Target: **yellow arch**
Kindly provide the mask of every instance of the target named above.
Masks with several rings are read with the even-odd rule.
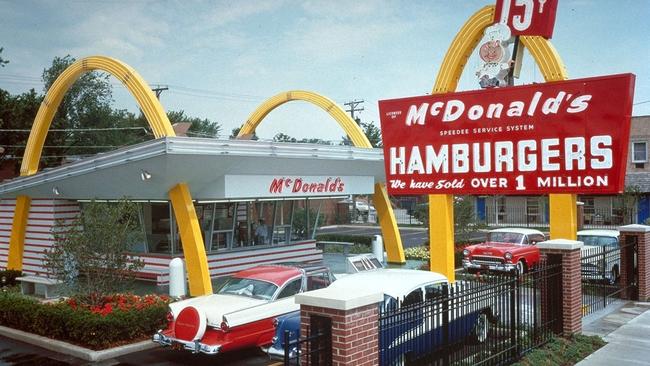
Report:
[[[356,147],[372,148],[371,144],[363,131],[356,122],[349,117],[337,104],[330,99],[313,92],[300,90],[295,90],[280,93],[270,98],[259,106],[242,126],[237,137],[253,134],[260,123],[270,112],[279,106],[290,101],[299,100],[309,102],[320,107],[332,116],[340,125]],[[405,263],[405,258],[401,239],[392,207],[384,183],[376,183],[373,198],[377,211],[385,244],[388,262],[395,263]]]
[[[108,72],[121,81],[137,101],[151,127],[156,138],[167,136],[176,136],[163,108],[146,82],[136,71],[126,64],[113,58],[102,56],[91,56],[79,60],[70,65],[53,83],[43,100],[37,113],[27,144],[21,167],[21,176],[34,175],[38,170],[38,166],[42,152],[42,148],[54,116],[63,98],[69,89],[79,77],[85,73],[95,70],[100,70]]]
[[[335,102],[328,98],[313,92],[300,90],[294,90],[277,94],[264,102],[253,112],[241,128],[238,137],[254,133],[257,127],[266,116],[277,107],[288,102],[299,100],[311,103],[319,107],[328,113],[339,123],[356,147],[372,148],[371,144],[356,122],[351,119]]]
[[[452,42],[444,58],[432,90],[432,94],[448,93],[456,91],[457,85],[468,59],[483,36],[485,28],[494,24],[495,6],[486,6],[481,9],[471,16],[458,33]],[[431,258],[430,264],[431,270],[445,274],[452,282],[454,278],[454,228],[453,195],[429,195],[430,248]],[[546,81],[555,81],[567,79],[568,75],[565,67],[558,53],[549,40],[537,36],[522,36],[519,41],[528,49],[542,73]],[[560,238],[575,239],[577,226],[576,221],[576,195],[566,194],[550,194],[551,213],[551,238]]]
[[[21,166],[21,176],[28,176],[37,173],[44,143],[54,116],[63,98],[69,89],[81,75],[93,70],[101,70],[109,73],[120,80],[135,98],[152,129],[155,137],[176,136],[163,108],[146,82],[132,67],[118,60],[103,56],[90,56],[77,61],[64,70],[50,87],[39,108],[32,127]],[[207,258],[200,229],[189,190],[184,183],[179,183],[169,193],[180,230],[190,283],[190,291],[192,295],[211,294],[212,288],[207,263]],[[22,271],[22,261],[25,235],[30,204],[30,197],[20,195],[17,200],[10,241],[8,268]]]

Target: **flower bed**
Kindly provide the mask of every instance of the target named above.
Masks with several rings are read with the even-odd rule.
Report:
[[[140,296],[130,295],[105,296],[95,306],[83,305],[74,298],[54,303],[42,303],[37,300],[12,292],[0,293],[0,325],[17,329],[55,339],[72,343],[95,350],[103,349],[129,343],[147,338],[165,325],[169,299],[155,295]]]
[[[404,250],[405,259],[409,259],[420,260],[428,262],[430,258],[429,248],[427,242],[427,246],[412,247]],[[462,253],[463,249],[469,245],[471,245],[474,243],[456,243],[454,249],[454,256],[455,268],[460,268],[462,265],[462,260],[463,256]],[[424,267],[428,269],[428,264]]]

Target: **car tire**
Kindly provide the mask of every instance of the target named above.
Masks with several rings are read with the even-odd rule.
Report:
[[[484,311],[478,315],[474,326],[473,335],[475,343],[479,344],[483,343],[487,340],[490,326],[490,322],[488,316]]]
[[[523,260],[521,260],[517,262],[516,267],[517,274],[520,275],[524,274],[526,270],[526,266]]]

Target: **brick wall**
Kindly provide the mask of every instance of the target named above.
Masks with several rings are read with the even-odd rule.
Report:
[[[582,328],[582,295],[581,272],[581,252],[579,248],[570,250],[560,249],[541,249],[542,256],[545,256],[548,263],[562,263],[561,291],[562,297],[561,307],[558,314],[545,314],[550,317],[560,317],[561,321],[561,331],[564,336],[580,332]],[[545,310],[541,311],[544,317]],[[549,302],[553,300],[546,298]]]
[[[347,365],[364,366],[378,365],[378,307],[376,303],[349,310],[339,310],[306,305],[301,305],[301,334],[306,335],[310,326],[311,315],[316,315],[330,318],[332,322],[331,326],[332,348],[332,366],[339,366]]]
[[[625,287],[629,285],[633,280],[634,272],[634,268],[633,263],[627,263],[634,258],[633,249],[631,245],[625,245],[636,238],[637,244],[637,253],[638,289],[637,296],[635,296],[629,291],[622,293],[622,298],[644,301],[650,300],[650,264],[650,232],[634,231],[625,231],[624,227],[620,227],[621,256],[620,271],[620,283]]]

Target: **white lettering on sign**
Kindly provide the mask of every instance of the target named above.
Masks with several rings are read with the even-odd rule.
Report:
[[[440,145],[437,150],[432,144],[424,146],[424,157],[420,146],[413,146],[408,153],[406,147],[391,147],[389,157],[390,174],[413,174],[426,175],[435,173],[479,173],[502,172],[525,172],[536,171],[539,165],[542,171],[559,171],[563,165],[566,170],[609,169],[613,166],[612,137],[608,135],[592,136],[587,143],[585,137],[552,138],[537,140],[519,140],[516,145],[511,141],[501,141],[466,144],[466,143]],[[448,155],[451,148],[452,160]]]
[[[545,98],[542,92],[536,91],[528,102],[516,100],[506,104],[502,103],[491,103],[487,105],[481,105],[477,104],[467,107],[462,100],[452,99],[445,102],[439,101],[432,103],[423,102],[418,105],[414,104],[409,107],[405,122],[406,126],[425,125],[427,114],[444,122],[454,122],[464,117],[469,120],[474,121],[484,118],[489,119],[501,119],[503,110],[506,109],[506,117],[521,117],[524,113],[533,118],[538,112],[544,115],[554,115],[565,111],[572,114],[583,112],[588,108],[593,95],[575,95],[561,91],[554,96],[549,96]]]

